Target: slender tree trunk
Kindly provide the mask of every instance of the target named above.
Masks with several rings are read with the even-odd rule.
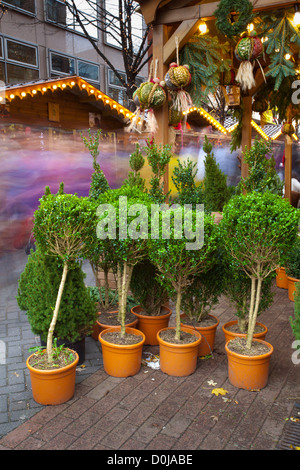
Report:
[[[238,328],[241,333],[244,333],[246,329],[246,317],[247,299],[247,293],[244,297],[243,302],[242,312],[243,312],[241,317],[238,318]]]
[[[64,263],[63,270],[63,271],[60,284],[57,297],[52,319],[50,325],[48,332],[47,341],[47,352],[48,360],[50,361],[52,360],[53,340],[53,336],[56,324],[60,306],[62,296],[65,284],[68,271],[68,267],[67,263]]]
[[[258,313],[261,296],[262,278],[259,277],[258,279],[256,292],[255,307],[253,313],[251,317],[249,317],[249,324],[248,328],[247,341],[246,345],[248,349],[251,349],[252,341]]]
[[[176,308],[176,323],[175,338],[176,340],[180,340],[180,334],[181,330],[180,326],[181,320],[180,321],[181,307],[181,301],[182,295],[181,290],[181,286],[180,286],[177,291]]]
[[[106,268],[104,268],[104,278],[105,300],[105,310],[108,310],[109,308],[109,288],[108,273],[108,269]]]

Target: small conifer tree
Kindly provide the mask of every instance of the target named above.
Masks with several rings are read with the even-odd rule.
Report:
[[[212,151],[213,146],[208,139],[206,135],[203,146],[204,153],[206,153],[205,162],[204,191],[204,203],[205,211],[210,212],[222,212],[224,206],[228,201],[230,197],[230,191],[227,185],[227,178],[220,168],[218,163],[217,163],[213,152]]]
[[[97,161],[97,158],[99,154],[99,145],[102,132],[100,129],[92,136],[90,129],[88,131],[88,138],[81,135],[83,142],[85,146],[90,152],[93,159],[93,167],[94,171],[91,178],[91,182],[89,194],[89,198],[96,199],[100,196],[99,195],[111,189],[102,169]]]

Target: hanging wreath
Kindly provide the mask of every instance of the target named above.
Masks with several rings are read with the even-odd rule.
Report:
[[[248,0],[235,0],[234,2],[231,0],[221,0],[214,14],[216,18],[216,26],[220,32],[229,38],[231,38],[240,34],[245,30],[248,24],[252,21],[253,13],[253,7],[252,3]],[[237,21],[231,22],[232,11],[233,12],[238,13],[238,17]]]

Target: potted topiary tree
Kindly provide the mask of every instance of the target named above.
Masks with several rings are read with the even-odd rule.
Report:
[[[130,286],[130,290],[134,298],[139,303],[130,310],[138,319],[137,328],[145,334],[145,344],[152,345],[158,345],[157,334],[159,330],[168,326],[170,317],[172,313],[171,309],[166,305],[169,299],[169,294],[167,289],[157,279],[158,273],[157,269],[153,263],[147,257],[134,266]]]
[[[201,336],[199,332],[182,326],[181,319],[182,296],[199,270],[203,269],[207,262],[215,251],[217,246],[216,226],[210,216],[201,213],[201,217],[197,217],[200,212],[185,209],[184,223],[182,219],[182,207],[170,210],[170,225],[167,231],[164,230],[164,224],[163,220],[166,215],[163,211],[160,215],[160,229],[159,236],[149,240],[149,253],[151,261],[155,264],[159,272],[159,279],[169,290],[171,297],[176,296],[176,327],[170,327],[160,330],[157,335],[160,349],[160,364],[161,370],[169,375],[182,376],[189,375],[194,372],[197,364],[198,347],[201,341]],[[189,248],[191,234],[196,238],[195,247]],[[188,213],[190,218],[186,217]],[[200,242],[199,236],[202,237]]]
[[[30,372],[33,396],[36,401],[42,404],[59,404],[68,400],[74,395],[76,366],[79,354],[62,346],[56,348],[53,343],[53,339],[58,316],[60,311],[61,301],[68,273],[74,266],[74,261],[87,255],[87,248],[93,244],[89,239],[91,234],[91,226],[95,227],[96,213],[95,207],[89,198],[80,198],[75,195],[67,194],[52,195],[47,190],[45,195],[40,200],[40,204],[34,215],[34,235],[39,249],[44,253],[50,256],[54,256],[62,265],[62,273],[51,321],[48,329],[46,350],[36,352],[27,358],[26,364]]]
[[[142,332],[134,328],[128,328],[125,323],[128,293],[134,266],[145,258],[147,254],[147,240],[149,231],[150,215],[150,197],[145,193],[141,192],[139,187],[126,185],[119,189],[109,191],[99,198],[98,202],[99,206],[97,214],[99,218],[97,232],[99,247],[105,242],[110,244],[110,251],[113,255],[117,274],[118,296],[118,316],[119,326],[102,331],[99,336],[99,340],[102,346],[104,369],[110,375],[120,377],[136,374],[140,368],[141,363],[142,348],[146,338]]]
[[[224,271],[220,250],[219,249],[211,254],[211,258],[206,261],[205,266],[200,267],[198,272],[193,276],[192,281],[183,294],[182,299],[182,309],[184,313],[181,317],[182,324],[187,327],[190,327],[199,331],[202,337],[198,352],[198,356],[207,356],[213,354],[216,331],[219,324],[219,319],[211,313],[212,309],[219,301],[219,296],[223,293]]]
[[[233,307],[237,319],[225,323],[222,328],[225,338],[225,342],[237,336],[244,337],[247,335],[248,325],[248,314],[250,305],[251,293],[251,279],[232,257],[227,257],[224,266],[224,274],[223,293]],[[261,288],[261,297],[257,316],[261,315],[272,303],[274,295],[272,290],[273,276],[272,272],[264,281]],[[267,326],[262,323],[257,321],[254,328],[253,337],[264,340],[268,331]]]
[[[285,270],[287,276],[287,280],[288,294],[289,300],[294,301],[295,286],[300,280],[300,241],[299,236],[293,245],[289,250],[286,257]]]
[[[295,304],[294,305],[294,317],[290,316],[290,323],[295,340],[299,342],[297,344],[297,348],[299,351],[300,337],[300,283],[296,283],[298,284],[295,287],[295,291],[294,300]]]
[[[297,236],[299,217],[297,211],[285,199],[268,191],[263,193],[256,192],[235,196],[229,201],[224,210],[221,225],[224,246],[227,252],[244,271],[251,281],[251,292],[248,316],[248,328],[246,338],[236,338],[227,342],[225,346],[228,359],[228,370],[230,382],[237,387],[247,389],[260,389],[266,386],[268,379],[269,362],[273,351],[272,345],[264,341],[252,338],[260,306],[262,287],[264,281],[278,266],[283,254],[294,242]]]
[[[55,257],[44,254],[38,246],[36,251],[31,253],[19,280],[17,300],[19,306],[26,314],[33,333],[40,336],[41,344],[44,348],[52,316],[62,273],[62,267]],[[62,344],[76,351],[79,356],[78,366],[85,361],[85,337],[91,333],[96,316],[96,310],[95,305],[84,282],[85,276],[78,261],[74,261],[74,265],[68,274],[61,300],[60,310],[55,327],[54,334],[58,345]]]

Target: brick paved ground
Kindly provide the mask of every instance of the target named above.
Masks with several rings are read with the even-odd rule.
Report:
[[[234,317],[232,309],[224,298],[213,312],[221,319],[216,338],[215,352],[212,358],[198,361],[197,371],[192,375],[184,378],[170,377],[159,371],[144,366],[136,376],[123,379],[111,378],[100,367],[77,384],[75,395],[70,402],[57,406],[40,407],[36,410],[30,398],[30,384],[26,393],[29,410],[28,418],[11,431],[4,434],[0,442],[0,450],[37,450],[130,450],[182,450],[274,450],[280,438],[295,402],[300,400],[300,365],[294,365],[291,361],[293,336],[289,324],[289,317],[293,312],[293,303],[288,300],[287,292],[274,286],[276,294],[273,306],[260,317],[260,321],[267,325],[269,329],[266,339],[274,345],[274,353],[271,359],[269,382],[267,387],[260,391],[250,392],[234,388],[229,382],[227,376],[227,361],[224,351],[224,338],[221,326]],[[228,391],[225,397],[213,395],[211,390],[215,387],[207,383],[210,379]],[[153,353],[158,353],[158,347],[148,347]]]

